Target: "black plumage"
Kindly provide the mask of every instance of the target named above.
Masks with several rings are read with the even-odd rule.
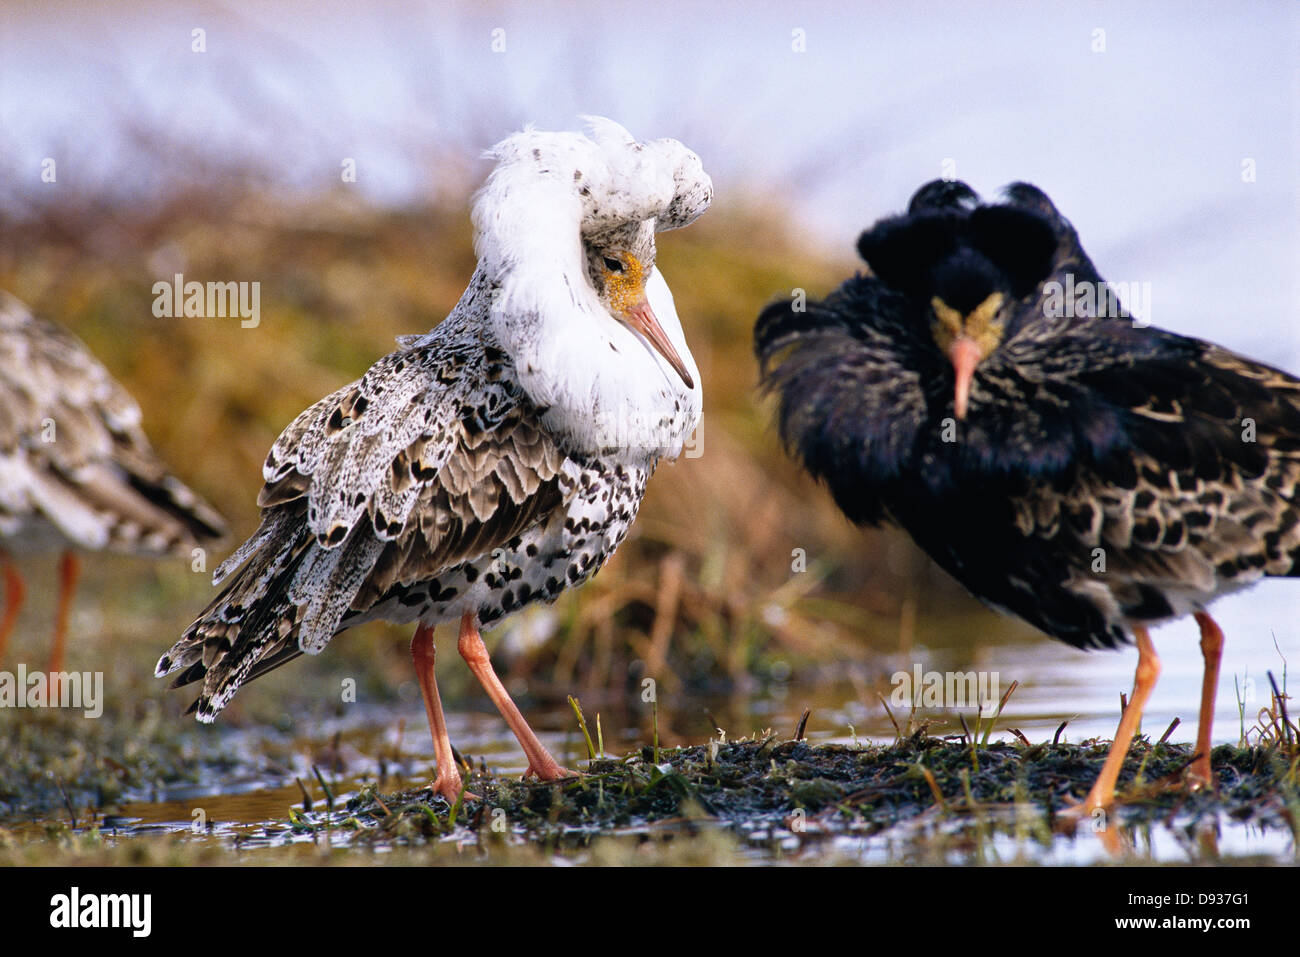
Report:
[[[1077,647],[1114,646],[1136,635],[1146,661],[1146,627],[1193,612],[1201,623],[1209,678],[1218,661],[1204,608],[1213,598],[1269,575],[1300,575],[1300,380],[1204,341],[1141,325],[1114,301],[1069,223],[1040,189],[1020,182],[1006,189],[1004,202],[986,204],[964,183],[935,181],[918,190],[905,214],[882,220],[862,235],[857,247],[869,266],[821,302],[777,302],[763,310],[754,333],[764,387],[778,396],[780,430],[790,452],[829,487],[840,508],[857,524],[898,523],[937,563],[978,597]]]

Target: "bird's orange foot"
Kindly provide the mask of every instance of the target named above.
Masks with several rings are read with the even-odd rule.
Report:
[[[1083,801],[1070,804],[1057,813],[1054,830],[1058,833],[1073,836],[1081,825],[1097,836],[1109,854],[1119,855],[1124,847],[1117,822],[1111,822],[1112,807],[1115,802],[1113,797],[1106,799],[1091,791]]]
[[[1088,818],[1096,819],[1098,812],[1103,814],[1108,813],[1114,801],[1113,797],[1107,800],[1091,791],[1083,801],[1076,801],[1072,798],[1066,798],[1070,803],[1064,808],[1057,812],[1057,817],[1066,821],[1076,823]]]
[[[1067,797],[1067,806],[1057,812],[1056,819],[1067,829],[1072,830],[1080,823],[1087,821],[1095,832],[1101,832],[1107,830],[1112,809],[1117,802],[1113,786],[1105,786],[1102,781],[1097,780],[1082,801]]]
[[[1212,772],[1208,754],[1199,757],[1184,771],[1184,782],[1189,789],[1194,791],[1207,790],[1212,791],[1216,789],[1216,780]]]
[[[479,796],[469,791],[463,791],[464,783],[459,772],[453,769],[450,773],[444,774],[440,771],[432,785],[434,792],[442,796],[452,806],[461,800],[481,800]]]
[[[565,768],[553,761],[539,765],[540,767],[530,763],[523,776],[524,780],[533,777],[544,782],[550,782],[568,778],[583,776],[581,772]]]

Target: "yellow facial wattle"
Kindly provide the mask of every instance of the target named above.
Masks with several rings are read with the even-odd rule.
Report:
[[[645,300],[645,291],[646,277],[641,263],[637,258],[629,254],[623,254],[618,259],[624,268],[615,271],[602,263],[602,267],[606,296],[613,311],[620,316],[627,316],[640,304]]]
[[[938,295],[932,298],[931,303],[935,318],[931,328],[935,342],[952,363],[954,374],[953,408],[957,419],[964,420],[968,411],[976,368],[998,347],[1004,333],[1004,321],[998,317],[1004,297],[1001,292],[993,292],[966,316],[949,306]]]
[[[1004,331],[1004,321],[997,317],[1004,300],[1003,292],[993,292],[968,315],[963,317],[959,311],[949,306],[936,296],[932,298],[931,303],[935,318],[932,329],[936,344],[944,354],[949,354],[954,342],[960,338],[965,338],[974,342],[977,347],[981,360],[993,352],[1001,341]]]

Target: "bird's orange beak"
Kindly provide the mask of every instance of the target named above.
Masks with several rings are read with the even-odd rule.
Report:
[[[626,322],[634,329],[644,335],[649,342],[667,361],[682,379],[689,389],[694,389],[693,379],[687,370],[684,363],[663,330],[647,299],[643,299],[624,314]]]
[[[964,420],[967,412],[971,384],[974,372],[982,356],[979,346],[968,336],[963,335],[957,337],[949,347],[948,354],[954,369],[955,378],[954,408],[957,419]]]

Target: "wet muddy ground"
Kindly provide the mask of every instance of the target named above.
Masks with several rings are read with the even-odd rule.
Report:
[[[749,688],[659,687],[652,702],[638,676],[616,690],[563,685],[539,669],[520,682],[510,679],[509,636],[492,644],[524,713],[559,760],[585,775],[553,786],[519,781],[525,762],[516,742],[454,655],[440,669],[452,740],[467,763],[467,787],[477,796],[450,807],[427,789],[434,771],[432,747],[402,630],[373,626],[248,686],[213,726],[182,715],[191,697],[151,678],[153,660],[205,584],[142,567],[134,588],[111,590],[112,569],[92,569],[69,647],[71,665],[104,673],[103,713],[92,719],[76,709],[0,708],[0,864],[96,863],[453,862],[522,863],[1087,863],[1103,861],[1295,863],[1300,815],[1300,738],[1265,693],[1249,704],[1221,689],[1216,734],[1217,794],[1190,794],[1178,786],[1195,732],[1198,655],[1163,639],[1169,665],[1120,782],[1125,804],[1099,825],[1088,819],[1071,834],[1059,814],[1088,791],[1113,732],[1132,654],[1082,656],[1051,642],[1015,637],[884,654],[866,649],[835,668],[775,665]],[[893,678],[911,660],[931,668],[1000,669],[1004,692],[1018,682],[993,721],[971,708],[888,708]],[[1284,690],[1288,671],[1269,635],[1249,646],[1244,633],[1233,648],[1267,664]],[[37,628],[20,637],[5,668],[41,666],[45,640]],[[586,734],[566,696],[579,698]],[[36,593],[34,620],[40,621],[47,599]],[[1236,665],[1224,666],[1229,690]]]
[[[523,758],[487,714],[454,717],[451,732],[464,749],[467,797],[451,806],[427,787],[433,770],[419,713],[397,704],[303,728],[200,728],[163,719],[155,702],[107,722],[85,722],[55,711],[0,726],[4,752],[0,789],[0,863],[332,860],[359,862],[414,859],[501,862],[671,862],[1074,863],[1121,859],[1170,863],[1294,862],[1300,809],[1300,757],[1283,742],[1215,748],[1217,794],[1190,794],[1179,785],[1190,747],[1143,740],[1132,751],[1120,786],[1126,802],[1108,817],[1071,827],[1060,813],[1086,792],[1105,755],[1106,742],[982,740],[982,731],[941,735],[924,726],[892,739],[835,740],[825,729],[793,741],[801,715],[780,707],[767,713],[776,727],[738,740],[716,731],[694,746],[654,748],[653,732],[638,746],[602,726],[606,757],[590,760],[572,711],[567,733],[542,733],[546,743],[583,775],[554,785],[519,781]],[[561,722],[565,708],[543,712],[543,723]]]

